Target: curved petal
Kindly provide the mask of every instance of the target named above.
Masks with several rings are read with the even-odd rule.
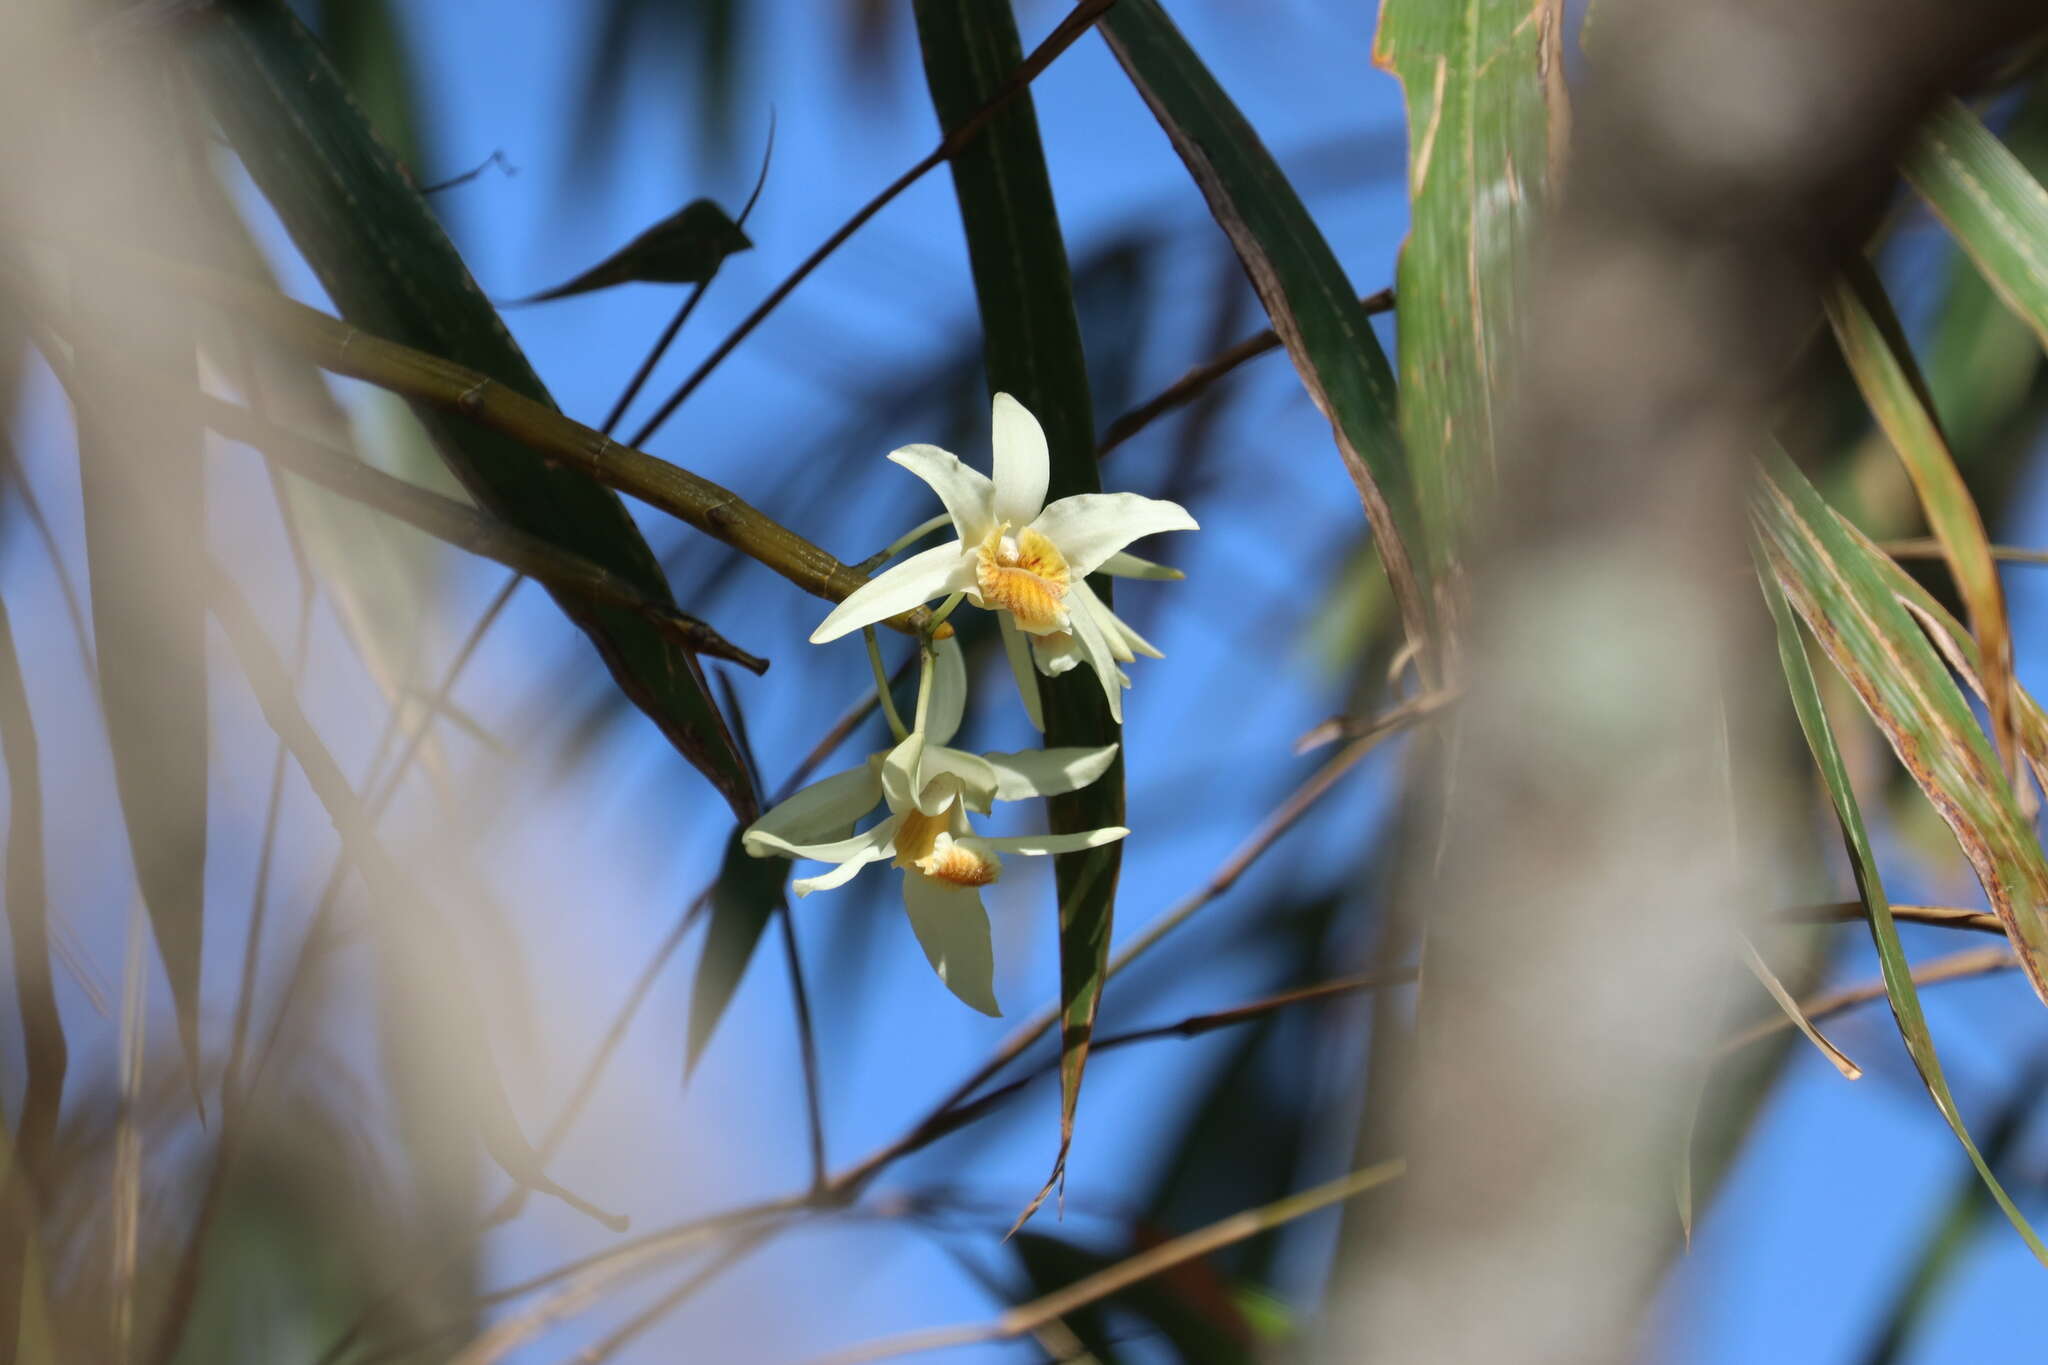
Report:
[[[1034,797],[1063,794],[1081,789],[1098,780],[1115,759],[1119,746],[1113,743],[1099,748],[1069,747],[984,755],[984,760],[995,774],[997,800],[1018,801]]]
[[[1049,636],[1029,636],[1033,659],[1038,671],[1048,677],[1057,677],[1075,667],[1083,661],[1084,656],[1073,630]]]
[[[1122,720],[1121,692],[1129,680],[1118,667],[1114,652],[1093,613],[1084,610],[1074,614],[1074,638],[1102,685],[1112,717],[1120,724]]]
[[[1113,554],[1141,537],[1168,531],[1199,529],[1194,519],[1179,504],[1131,493],[1079,494],[1061,499],[1046,507],[1030,525],[1058,546],[1072,576],[1079,577],[1095,571]]]
[[[816,844],[796,844],[757,830],[750,830],[743,840],[751,854],[757,845],[782,856],[842,864],[850,860],[873,860],[865,855],[884,856],[884,852],[893,852],[893,841],[899,821],[893,817],[880,822],[869,830],[838,841]]]
[[[978,543],[994,524],[995,486],[989,478],[941,448],[921,443],[906,446],[891,452],[888,458],[926,482],[940,498],[961,540],[968,545]]]
[[[998,613],[998,621],[1007,659],[1016,682],[1025,711],[1033,727],[1042,733],[1044,729],[1042,705],[1032,659],[1032,647],[1027,636],[1016,627],[1007,613]]]
[[[995,518],[1021,530],[1041,514],[1049,481],[1049,457],[1047,440],[1039,423],[1025,407],[1008,393],[998,392],[993,399],[992,432]]]
[[[933,675],[924,728],[930,743],[947,744],[957,733],[963,716],[968,686],[964,657],[957,635],[935,642]]]
[[[1150,561],[1124,551],[1113,553],[1099,565],[1097,571],[1111,576],[1166,581],[1175,581],[1185,579],[1186,575],[1182,570]]]
[[[755,832],[763,832],[794,845],[816,844],[846,838],[857,821],[883,799],[880,784],[870,766],[865,765],[830,776],[804,787],[759,817],[749,828],[742,842],[754,856],[770,856],[769,852],[756,853],[750,841]]]
[[[1154,658],[1164,658],[1163,653],[1142,637],[1108,607],[1083,580],[1079,585],[1078,593],[1081,597],[1083,610],[1091,611],[1110,645],[1113,655],[1121,662],[1131,662],[1136,654]],[[1078,595],[1070,590],[1070,596]]]
[[[924,750],[919,776],[928,791],[935,779],[943,776],[955,779],[965,803],[974,810],[987,814],[998,795],[1001,782],[1000,775],[988,758],[956,749],[928,743]],[[929,800],[921,791],[919,808],[928,814],[937,814],[945,805]],[[955,790],[948,783],[947,798]]]
[[[926,740],[924,732],[913,730],[909,736],[889,751],[880,765],[880,782],[885,799],[892,813],[900,814],[913,809],[922,809],[919,798],[923,783],[920,773]]]
[[[993,948],[988,917],[977,890],[947,884],[911,871],[904,876],[904,903],[911,925],[931,965],[948,988],[967,1005],[989,1016],[1001,1016],[993,991]]]
[[[957,839],[957,843],[977,851],[1039,856],[1066,853],[1102,846],[1125,838],[1130,832],[1126,827],[1106,827],[1076,833],[989,837],[973,836]]]
[[[838,604],[810,636],[811,644],[827,643],[862,627],[876,623],[930,601],[974,585],[974,561],[960,542],[952,542],[921,552],[879,574]]]
[[[804,898],[814,891],[834,888],[848,882],[870,863],[884,860],[894,856],[894,829],[897,822],[893,819],[884,823],[890,827],[890,837],[877,842],[875,846],[841,863],[829,871],[814,877],[794,880],[790,886],[797,897]]]

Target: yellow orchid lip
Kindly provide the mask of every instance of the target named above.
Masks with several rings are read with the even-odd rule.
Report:
[[[1001,863],[994,855],[963,846],[952,838],[953,809],[930,816],[914,809],[905,813],[896,834],[894,866],[959,887],[979,887],[993,884],[1000,876]]]
[[[1069,619],[1064,604],[1069,582],[1069,570],[1065,558],[1049,538],[1029,527],[1012,538],[1008,523],[992,527],[977,549],[976,578],[982,606],[1009,611],[1023,630],[1038,634],[1065,628]]]

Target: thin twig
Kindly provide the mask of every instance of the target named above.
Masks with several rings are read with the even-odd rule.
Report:
[[[634,1315],[613,1331],[571,1358],[569,1365],[602,1365],[637,1337],[680,1307],[713,1280],[750,1255],[787,1225],[771,1223],[745,1231],[708,1263],[694,1272],[674,1288]]]
[[[1082,0],[997,89],[990,99],[923,158],[861,207],[786,277],[700,364],[640,429],[629,444],[642,448],[666,420],[796,287],[870,219],[916,181],[972,144],[993,116],[1025,89],[1051,62],[1089,30],[1115,0]]]
[[[1939,541],[1932,538],[1911,538],[1883,542],[1879,547],[1896,559],[1942,559],[1945,553]],[[2035,566],[2048,565],[2048,549],[1996,545],[1988,546],[1991,557],[1995,560],[2017,564]]]
[[[1277,333],[1270,327],[1197,364],[1150,399],[1125,412],[1108,425],[1096,450],[1098,460],[1169,412],[1195,398],[1216,381],[1248,361],[1281,348],[1282,343]],[[1395,302],[1391,287],[1364,297],[1361,302],[1368,315],[1392,310]]]
[[[139,1117],[146,1040],[148,971],[145,949],[147,932],[146,911],[139,897],[131,907],[127,925],[118,1056],[120,1087],[112,1184],[111,1282],[114,1354],[117,1361],[129,1361],[133,1338],[136,1275],[138,1263],[141,1193],[141,1150]]]
[[[1916,986],[1940,984],[2017,968],[2020,962],[2008,947],[1970,949],[1937,958],[1915,968],[1911,977]],[[1817,1020],[1869,1002],[1886,998],[1886,984],[1880,979],[1818,994],[1799,1006],[1807,1019]],[[1792,1026],[1790,1020],[1778,1013],[1727,1038],[1714,1053],[1723,1058]]]
[[[612,435],[628,409],[699,303],[723,262],[722,256],[713,263],[705,279],[697,282],[647,354],[609,412],[600,430],[607,436]],[[775,139],[776,117],[771,104],[767,142],[756,183],[736,222],[736,227],[743,229],[762,192],[772,159]]]
[[[810,1365],[858,1365],[902,1355],[1008,1339],[1027,1333],[1175,1267],[1349,1199],[1395,1179],[1404,1171],[1403,1162],[1390,1160],[1259,1207],[1234,1214],[1197,1231],[1157,1245],[1062,1288],[1012,1308],[988,1322],[917,1331],[873,1341],[815,1359]]]
[[[1896,921],[1982,932],[2001,937],[2005,935],[2004,926],[1993,913],[1961,907],[1904,905],[1893,905],[1891,909],[1892,918]],[[1780,920],[1795,923],[1864,923],[1868,915],[1862,902],[1849,901],[1787,908],[1779,913]]]
[[[518,175],[518,168],[509,162],[502,148],[493,150],[487,158],[471,169],[441,181],[419,187],[418,192],[423,195],[440,193],[473,182],[495,165],[508,178]]]

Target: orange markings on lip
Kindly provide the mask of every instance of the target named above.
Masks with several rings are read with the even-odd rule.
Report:
[[[1010,611],[1020,627],[1038,634],[1064,627],[1068,618],[1063,603],[1070,582],[1067,563],[1055,545],[1041,533],[1029,528],[1011,540],[1007,525],[993,528],[978,549],[977,586],[984,605]]]

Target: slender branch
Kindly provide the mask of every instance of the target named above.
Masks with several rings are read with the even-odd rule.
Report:
[[[606,1336],[572,1357],[568,1365],[602,1365],[632,1341],[685,1303],[709,1283],[752,1253],[782,1229],[784,1224],[770,1223],[744,1232],[709,1262]]]
[[[1282,343],[1276,332],[1270,327],[1195,365],[1152,398],[1125,412],[1107,425],[1097,449],[1098,460],[1169,412],[1193,400],[1209,386],[1248,361],[1281,348]],[[1389,288],[1361,298],[1368,315],[1390,311],[1394,308],[1393,290]]]
[[[250,446],[297,475],[418,528],[436,538],[502,564],[557,589],[634,612],[689,649],[733,662],[760,675],[768,662],[732,644],[708,624],[651,597],[602,566],[456,500],[432,492],[364,463],[345,450],[293,433],[238,405],[200,394],[195,400],[204,423],[228,439]]]
[[[130,269],[227,310],[324,369],[388,389],[415,401],[449,411],[513,439],[530,450],[672,516],[769,567],[804,590],[838,602],[866,582],[866,577],[718,484],[604,435],[478,372],[375,335],[275,292],[221,272],[118,246],[96,243],[88,247],[93,265]],[[921,608],[890,619],[889,625],[909,633],[920,633],[929,613]]]
[[[475,167],[441,181],[419,187],[419,194],[426,195],[440,193],[473,182],[494,166],[498,167],[507,178],[517,175],[518,169],[509,162],[502,148],[498,148]]]
[[[1911,977],[1916,986],[1940,984],[2017,968],[2020,962],[2008,947],[1987,947],[1962,951],[1931,960],[1915,968]],[[1799,1006],[1807,1020],[1817,1020],[1887,996],[1885,983],[1880,979],[1818,994]],[[1792,1026],[1788,1018],[1778,1013],[1729,1037],[1716,1049],[1715,1056],[1723,1058]]]
[[[1359,1195],[1401,1176],[1405,1164],[1390,1160],[1259,1207],[1234,1214],[1197,1231],[1157,1245],[1069,1285],[1012,1308],[988,1322],[912,1332],[873,1341],[815,1359],[810,1365],[858,1365],[902,1355],[1009,1339],[1032,1331],[1168,1270]]]
[[[1988,912],[1959,907],[1904,905],[1893,905],[1890,911],[1896,921],[1967,930],[2005,937],[2005,928],[1996,916]],[[1863,923],[1867,917],[1862,902],[1850,901],[1787,908],[1779,913],[1779,919],[1793,923]]]
[[[1912,538],[1885,542],[1879,547],[1896,559],[1939,559],[1945,556],[1939,540],[1931,538]],[[2048,549],[1996,545],[1988,546],[1992,559],[2016,564],[2035,566],[2048,565]]]
[[[787,276],[704,360],[633,437],[632,446],[642,447],[677,409],[708,377],[806,278],[862,226],[919,179],[972,144],[992,118],[1089,29],[1115,0],[1082,0],[980,108],[928,154],[861,207]]]
[[[601,429],[606,436],[611,435],[655,368],[698,305],[723,263],[722,257],[713,263],[705,279],[697,282],[647,354],[609,412]],[[736,227],[743,229],[762,192],[772,160],[775,140],[776,118],[771,104],[766,147],[756,182],[736,222]]]
[[[795,1013],[806,1107],[807,1131],[813,1191],[824,1189],[829,1178],[823,1120],[819,1062],[809,996],[795,932],[793,914],[785,900],[774,912],[779,923]]]

